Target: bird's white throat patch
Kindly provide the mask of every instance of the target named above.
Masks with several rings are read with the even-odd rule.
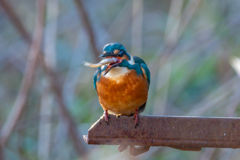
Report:
[[[113,68],[104,76],[105,78],[116,79],[116,80],[120,77],[125,75],[126,74],[130,72],[130,70],[128,68],[124,67],[115,67]]]

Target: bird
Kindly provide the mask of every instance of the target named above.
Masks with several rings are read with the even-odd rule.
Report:
[[[85,66],[97,68],[93,78],[93,84],[98,96],[99,102],[102,107],[104,111],[104,118],[107,123],[109,122],[109,114],[114,115],[118,117],[123,116],[134,116],[134,123],[136,128],[139,123],[139,113],[143,112],[145,108],[148,96],[148,92],[150,83],[150,71],[145,62],[140,57],[132,56],[128,53],[123,45],[117,42],[106,44],[103,48],[103,53],[98,57],[104,58],[103,60],[96,64],[85,62]]]

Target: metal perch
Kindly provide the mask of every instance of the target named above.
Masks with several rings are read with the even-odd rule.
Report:
[[[202,147],[219,148],[240,148],[240,118],[217,118],[195,117],[184,117],[162,116],[139,116],[139,126],[135,128],[133,117],[120,116],[122,117],[118,118],[112,115],[110,115],[109,124],[106,123],[102,117],[94,124],[91,127],[88,132],[88,135],[84,135],[83,138],[87,144],[104,145],[120,145],[118,148],[120,152],[126,149],[129,144],[130,150],[131,155],[137,155],[145,152],[149,150],[150,146],[162,146],[171,147],[177,149],[191,151],[200,151]]]

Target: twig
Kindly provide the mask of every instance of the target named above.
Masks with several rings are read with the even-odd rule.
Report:
[[[172,68],[172,63],[173,59],[171,55],[166,58],[168,58],[167,65],[165,62],[163,67],[162,62],[159,66],[159,63],[157,69],[159,70],[157,78],[159,83],[157,85],[156,92],[160,90],[163,86],[162,84],[164,83],[165,89],[164,87],[163,94],[162,98],[160,99],[156,97],[154,100],[154,102],[153,113],[158,114],[164,114],[166,106],[167,106],[166,103],[168,98],[169,86],[169,81],[171,76]],[[175,1],[172,0],[171,3],[169,11],[169,14],[166,27],[165,36],[165,40],[166,46],[172,48],[170,47],[175,46],[176,43],[178,39],[178,32],[180,21],[181,13],[183,2],[183,0],[179,0]],[[164,72],[164,76],[161,76],[161,72]],[[164,69],[159,69],[162,68]],[[159,105],[160,102],[160,107]]]
[[[26,64],[26,69],[22,82],[18,95],[13,107],[1,131],[0,136],[0,142],[3,147],[5,143],[7,141],[17,122],[20,117],[25,106],[28,94],[31,86],[33,82],[35,68],[36,68],[37,59],[40,49],[40,47],[42,39],[43,28],[44,20],[44,12],[45,14],[44,7],[44,2],[43,0],[39,0],[37,4],[38,8],[38,12],[36,20],[36,27],[34,32],[34,36],[32,44],[30,48],[27,65]],[[29,41],[28,36],[25,35],[26,40]],[[14,16],[13,16],[13,17],[17,18]],[[3,2],[2,0],[0,1]],[[25,31],[24,34],[26,33]]]
[[[154,75],[156,74],[160,59],[162,59],[162,57],[167,58],[169,57],[172,52],[174,52],[180,38],[186,29],[186,28],[191,20],[197,9],[202,0],[192,0],[187,3],[187,8],[186,6],[181,16],[177,18],[176,26],[177,27],[173,28],[174,33],[171,33],[174,35],[169,36],[165,36],[166,38],[165,37],[166,42],[167,42],[163,48],[163,50],[161,50],[162,54],[156,58],[156,60],[150,68],[152,68],[152,75]],[[181,21],[177,22],[179,21],[177,20],[183,20]],[[179,3],[181,2],[176,2]],[[174,10],[173,12],[175,12]],[[165,62],[167,62],[166,60]]]
[[[87,52],[87,51],[89,47],[89,42],[84,41],[85,37],[86,38],[85,34],[81,34],[81,31],[77,32],[78,36],[76,43],[75,48],[72,55],[69,65],[69,69],[67,74],[66,75],[65,81],[63,85],[63,96],[66,103],[67,104],[68,104],[72,103],[74,96],[74,92],[75,94],[76,87],[79,81],[79,79],[84,69],[81,64],[81,63],[85,58],[87,54],[79,54],[79,50],[80,48],[82,52]]]
[[[0,145],[0,159],[3,160],[4,160],[3,150],[3,146]]]
[[[211,159],[213,155],[216,150],[216,148],[205,148],[201,155],[200,154],[199,160],[202,160]]]
[[[88,16],[83,4],[81,0],[74,0],[80,17],[81,17],[83,24],[88,34],[90,43],[94,54],[94,60],[97,61],[99,60],[98,56],[100,55],[97,49],[96,42],[96,37],[95,37],[93,29]]]
[[[173,62],[172,58],[169,58],[168,63],[160,68],[159,66],[159,70],[157,78],[158,82],[156,85],[156,89],[155,93],[161,91],[164,93],[161,93],[161,97],[156,96],[153,101],[153,107],[152,114],[154,115],[165,114],[167,105],[167,102],[169,90],[169,80],[171,76]]]
[[[226,110],[226,115],[229,116],[234,116],[234,112],[235,113],[238,106],[240,102],[239,96],[240,92],[240,91],[237,87],[236,89],[231,97],[229,105],[227,106],[225,110]],[[240,76],[240,59],[236,57],[231,57],[230,63],[232,67],[235,71],[238,76]]]
[[[62,115],[65,120],[69,126],[69,130],[73,143],[74,144],[77,151],[78,151],[79,155],[85,155],[86,153],[86,149],[83,144],[78,137],[78,133],[76,125],[72,119],[67,109],[64,101],[63,100],[61,88],[56,78],[55,73],[52,72],[50,68],[49,68],[45,65],[44,64],[44,69],[47,74],[52,88],[55,94],[56,99],[59,104]]]
[[[218,159],[220,160],[233,159],[232,156],[233,154],[234,156],[234,151],[231,150],[227,148],[221,148],[218,153],[219,154],[218,158],[219,157]],[[214,159],[211,157],[210,157],[210,158]]]
[[[168,18],[166,26],[165,36],[164,40],[165,39],[166,46],[174,46],[178,40],[178,36],[179,28],[181,20],[181,14],[183,2],[183,0],[175,0],[177,1],[172,0],[171,3],[170,7],[169,12]]]
[[[75,126],[76,126],[67,109],[65,108],[67,108],[63,100],[63,98],[61,94],[61,88],[59,84],[57,83],[57,79],[54,72],[44,63],[43,63],[43,67],[48,76],[51,81],[51,86],[59,104],[60,108],[60,110],[64,119],[67,123],[69,126],[70,133],[70,137],[71,137],[76,150],[79,155],[84,155],[86,150],[84,147],[83,143],[78,139],[78,133]],[[11,14],[7,11],[9,10],[5,10],[8,16],[9,16],[13,23],[16,28],[19,32],[25,39],[26,41],[30,43],[27,38],[29,36],[26,36],[22,33],[28,33],[25,28],[22,29],[26,32],[21,32],[21,30],[19,27],[13,20],[16,20],[10,16],[17,18],[20,24],[21,22],[17,16],[16,13],[15,14],[12,8],[11,10]],[[43,56],[44,54],[40,49],[39,60],[41,62],[44,62],[44,58]],[[5,2],[4,2],[5,4],[9,8],[11,8],[10,5]],[[0,0],[0,1],[4,1],[3,0]]]
[[[49,82],[46,82],[46,80],[44,77],[43,82],[43,93],[41,98],[40,115],[39,127],[38,146],[38,158],[42,160],[48,160],[50,155],[51,149],[50,150],[51,140],[51,120],[49,123],[45,123],[45,116],[51,117],[52,115],[53,95],[50,89],[51,88]],[[57,27],[57,20],[56,20],[58,13],[58,0],[48,0],[47,3],[47,11],[48,18],[54,19],[53,24],[46,28],[45,31],[46,34],[44,43],[45,59],[44,58],[45,63],[50,67],[48,68],[54,69],[55,67],[55,51],[55,46]]]
[[[225,109],[225,113],[227,117],[231,117],[236,116],[235,113],[236,115],[236,111],[240,103],[240,98],[239,100],[240,92],[239,88],[235,88],[235,91],[233,88],[233,93],[230,98],[229,102]]]
[[[12,22],[13,24],[14,22],[14,24],[23,37],[24,37],[27,42],[31,43],[31,37],[29,33],[28,33],[23,25],[15,13],[12,7],[4,0],[0,0],[0,4],[5,11],[8,15]]]
[[[179,29],[179,35],[181,36],[185,30],[192,18],[201,2],[203,1],[201,0],[193,0],[189,1],[189,3],[187,3],[186,9],[183,11],[181,21],[182,19],[181,24],[181,25]]]
[[[143,0],[133,0],[132,3],[132,35],[131,52],[133,55],[140,56],[142,51],[142,35],[143,17]]]
[[[48,160],[49,158],[50,153],[51,133],[51,119],[47,124],[45,116],[50,117],[52,116],[52,108],[53,96],[50,91],[49,88],[49,83],[46,83],[43,87],[43,92],[41,100],[40,113],[39,127],[38,140],[38,159],[44,160]]]
[[[204,100],[203,100],[199,103],[192,107],[192,109],[188,112],[184,114],[186,115],[192,115],[199,116],[201,115],[210,109],[214,106],[215,106],[220,103],[222,99],[226,98],[232,91],[234,88],[238,88],[239,86],[238,81],[238,77],[233,77],[233,78],[229,80],[223,84],[215,91],[211,93],[207,96],[206,96]],[[218,93],[223,93],[220,95],[218,95]]]
[[[121,10],[118,14],[114,19],[110,26],[108,27],[106,36],[102,37],[101,37],[100,41],[108,41],[110,40],[105,37],[107,37],[107,33],[110,38],[118,39],[117,40],[121,39],[128,29],[131,23],[132,19],[136,18],[135,17],[131,17],[127,15],[131,14],[131,5],[132,1],[126,1],[123,6]],[[116,28],[118,28],[118,30],[116,33]]]

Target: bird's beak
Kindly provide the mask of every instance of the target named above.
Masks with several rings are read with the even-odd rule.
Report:
[[[104,54],[102,54],[98,57],[104,57]]]
[[[112,53],[114,52],[108,52],[103,54],[102,54],[98,57],[117,57],[119,55]]]
[[[103,73],[104,76],[113,68],[119,65],[122,61],[123,60],[117,60],[119,61],[113,64],[109,64],[104,74]]]

